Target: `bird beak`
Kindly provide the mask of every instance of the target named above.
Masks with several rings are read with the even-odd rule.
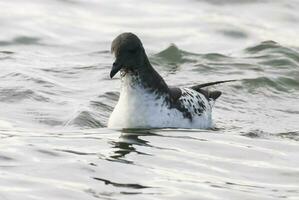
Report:
[[[110,78],[113,78],[118,71],[122,68],[122,66],[119,62],[115,62],[114,61],[113,66],[110,73]]]

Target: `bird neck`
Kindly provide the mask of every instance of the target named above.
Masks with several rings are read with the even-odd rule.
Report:
[[[123,85],[128,86],[128,85],[134,88],[135,87],[140,87],[145,89],[149,92],[155,93],[161,95],[169,95],[169,89],[167,85],[163,79],[158,73],[152,66],[149,61],[147,57],[145,57],[144,66],[140,67],[140,69],[133,72],[129,72],[122,78],[123,82]]]

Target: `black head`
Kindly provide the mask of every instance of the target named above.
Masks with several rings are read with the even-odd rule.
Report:
[[[111,47],[111,51],[115,56],[115,61],[113,64],[112,70],[111,70],[110,75],[111,79],[118,71],[122,70],[127,71],[138,71],[143,68],[145,64],[147,61],[147,57],[144,50],[143,46],[140,40],[135,34],[131,33],[122,33],[113,40]]]

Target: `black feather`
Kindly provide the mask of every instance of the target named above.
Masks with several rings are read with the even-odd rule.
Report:
[[[222,81],[210,82],[197,85],[191,87],[191,89],[196,90],[196,91],[201,88],[209,86],[223,83],[230,82],[239,81],[237,80],[224,80],[226,81]]]

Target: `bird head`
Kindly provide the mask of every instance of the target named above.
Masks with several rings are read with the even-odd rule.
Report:
[[[113,78],[117,72],[122,71],[126,73],[126,72],[133,71],[138,71],[143,68],[145,64],[144,64],[147,59],[147,57],[144,49],[140,39],[134,34],[132,33],[122,33],[113,40],[111,47],[111,53],[113,53],[115,57],[115,61],[112,68],[110,73],[110,77]]]

